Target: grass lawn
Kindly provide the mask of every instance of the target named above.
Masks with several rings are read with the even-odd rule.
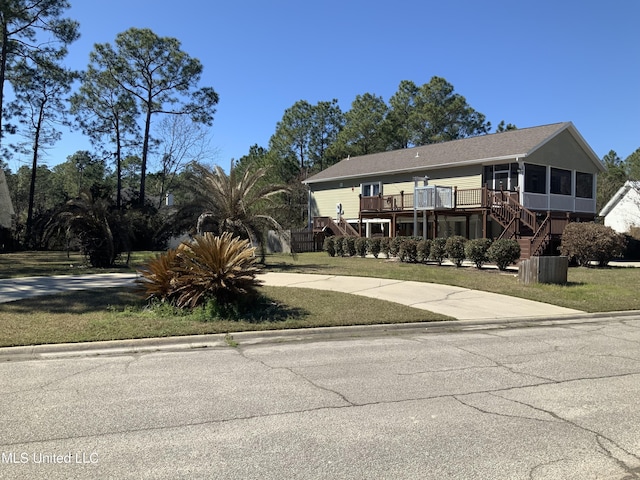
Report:
[[[112,289],[70,293],[29,299],[0,305],[0,346],[91,341],[229,332],[237,331],[384,323],[435,321],[449,319],[444,316],[388,302],[333,292],[280,287],[262,287],[262,293],[270,302],[264,319],[206,321],[200,312],[189,316],[163,313],[146,309],[144,300],[129,289]],[[285,255],[272,255],[267,258],[267,270],[277,271],[380,277],[447,284],[516,296],[591,312],[601,311],[640,310],[640,297],[637,292],[640,281],[640,269],[615,267],[602,269],[570,268],[568,285],[519,285],[515,272],[499,272],[495,269],[466,267],[406,264],[384,259],[363,258],[333,258],[323,253],[307,253],[293,257]],[[82,257],[75,253],[69,257],[63,252],[26,252],[0,255],[0,278],[37,275],[80,274],[106,271],[82,267]],[[141,251],[132,256],[128,265],[123,264],[109,271],[131,271],[153,254]]]
[[[384,323],[426,322],[451,319],[445,316],[384,301],[334,292],[282,287],[261,287],[262,294],[269,299],[268,318],[247,320],[203,320],[201,312],[188,316],[182,316],[145,309],[145,301],[129,289],[109,289],[75,292],[32,298],[0,305],[0,346],[9,346],[125,339],[233,332],[252,330],[262,330]]]
[[[298,255],[295,259],[286,255],[271,255],[267,260],[270,271],[278,271],[363,276],[408,280],[452,285],[524,298],[588,312],[611,311],[640,310],[640,296],[637,291],[640,284],[640,268],[622,267],[594,268],[573,267],[568,270],[568,283],[564,285],[540,284],[524,285],[519,283],[515,269],[503,272],[487,267],[479,270],[474,267],[463,267],[411,264],[382,259],[352,257],[338,258],[319,252]]]

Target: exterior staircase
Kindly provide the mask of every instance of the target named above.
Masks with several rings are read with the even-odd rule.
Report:
[[[348,222],[347,223],[341,215],[337,222],[332,217],[314,217],[313,224],[313,233],[326,233],[331,232],[330,235],[341,236],[361,236]]]
[[[515,194],[510,192],[494,191],[488,191],[488,203],[490,216],[503,227],[503,231],[498,238],[512,238],[518,241],[521,251],[521,260],[543,254],[552,241],[552,224],[549,212],[544,219],[540,219],[537,214],[520,204]]]

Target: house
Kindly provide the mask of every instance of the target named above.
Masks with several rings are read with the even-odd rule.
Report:
[[[601,210],[599,215],[604,218],[604,224],[610,227],[620,233],[629,233],[632,227],[640,228],[640,181],[626,181],[624,184]]]
[[[604,166],[571,121],[503,132],[410,148],[347,158],[304,181],[309,187],[309,213],[315,235],[404,236],[414,235],[429,238],[463,235],[469,238],[516,238],[520,243],[523,257],[556,253],[563,229],[569,221],[592,221],[596,215],[596,191],[597,173],[604,171]]]

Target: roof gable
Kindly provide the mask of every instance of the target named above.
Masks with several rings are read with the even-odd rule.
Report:
[[[640,181],[635,181],[627,180],[623,185],[613,196],[602,209],[599,214],[599,216],[604,217],[608,215],[621,201],[631,190],[638,192],[640,192]]]
[[[349,158],[345,159],[309,178],[303,183],[317,183],[341,179],[426,170],[474,164],[486,164],[506,162],[519,158],[525,158],[561,133],[568,130],[600,171],[604,171],[603,165],[570,121],[549,125],[513,130],[416,147]]]

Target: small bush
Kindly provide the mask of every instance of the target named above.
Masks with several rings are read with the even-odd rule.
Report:
[[[343,237],[339,236],[335,236],[335,252],[336,256],[341,257],[345,255]]]
[[[391,240],[389,237],[383,237],[379,240],[381,240],[381,251],[385,256],[385,258],[390,258],[390,254],[391,246],[390,248]]]
[[[335,237],[333,236],[329,236],[324,239],[323,246],[323,250],[327,252],[329,256],[334,257],[336,256],[336,252]]]
[[[466,258],[473,262],[475,264],[476,268],[481,269],[484,263],[486,263],[489,259],[487,254],[488,250],[492,243],[490,239],[484,238],[479,238],[468,241],[465,247],[465,252]]]
[[[367,253],[367,239],[363,237],[357,237],[355,240],[355,253],[360,257],[365,257]]]
[[[379,255],[381,251],[381,238],[379,237],[375,237],[373,238],[369,238],[368,241],[368,248],[370,252],[374,257],[374,258],[378,258]]]
[[[464,237],[456,235],[457,236],[452,236],[446,239],[445,245],[445,249],[447,257],[454,263],[456,267],[460,267],[465,259],[465,245],[468,240]]]
[[[390,256],[394,257],[399,255],[400,247],[400,246],[402,242],[402,237],[398,236],[396,236],[390,240],[390,247],[389,252]]]
[[[629,234],[625,235],[626,243],[626,248],[624,256],[625,260],[636,260],[640,259],[640,237]]]
[[[401,241],[398,254],[401,261],[411,263],[416,263],[418,255],[417,251],[417,247],[418,243],[415,239],[411,238],[405,238]]]
[[[588,266],[591,261],[597,261],[599,266],[606,266],[610,260],[622,256],[626,248],[626,241],[624,236],[616,232],[610,227],[592,222],[584,223],[580,223],[575,222],[567,225],[563,232],[561,245],[560,249],[562,254],[567,256],[581,266]]]
[[[441,265],[443,261],[446,256],[446,251],[445,246],[446,242],[446,238],[439,237],[435,239],[431,242],[430,254],[430,258],[438,263],[438,265]]]
[[[520,257],[520,247],[517,241],[513,239],[498,239],[488,248],[487,255],[490,261],[494,262],[497,266],[499,270],[504,271],[508,266],[517,261]]]
[[[348,236],[343,238],[344,245],[343,249],[348,256],[354,257],[356,254],[356,246],[355,248],[356,237],[350,236]]]
[[[431,240],[427,239],[420,239],[417,244],[417,258],[418,262],[426,263],[430,256],[431,244]]]

